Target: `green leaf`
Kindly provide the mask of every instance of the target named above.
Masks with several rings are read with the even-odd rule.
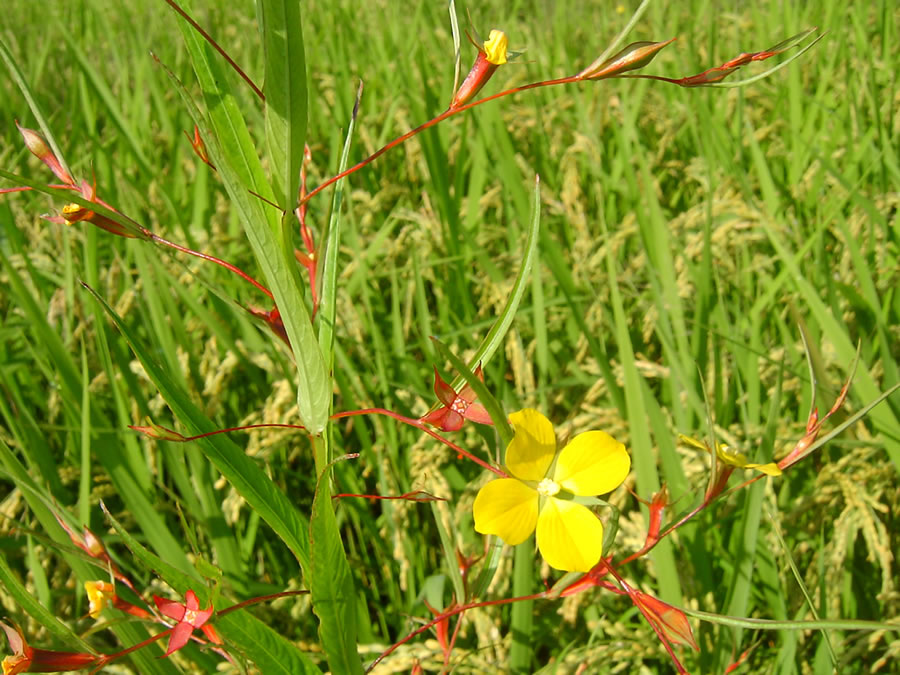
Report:
[[[237,648],[256,665],[258,672],[269,674],[283,673],[287,675],[321,675],[321,671],[311,659],[286,638],[257,618],[245,612],[231,614],[216,619],[216,627],[225,639]]]
[[[309,578],[314,612],[319,619],[319,636],[332,672],[350,674],[363,672],[356,645],[357,631],[357,599],[351,572],[346,557],[331,500],[330,473],[333,463],[329,463],[319,477],[310,521],[311,567]]]
[[[307,531],[308,523],[288,499],[253,461],[231,440],[221,435],[217,435],[196,440],[203,452],[253,509],[269,524],[296,556],[304,570],[309,568],[309,544],[301,534]],[[95,291],[85,286],[105,309],[128,342],[135,355],[173,412],[193,436],[216,430],[215,425],[191,402],[187,394],[177,386],[158,363],[152,359],[147,351],[115,312]]]
[[[486,365],[495,352],[500,348],[511,325],[526,289],[530,273],[537,255],[538,249],[541,213],[540,208],[540,177],[536,174],[533,195],[531,222],[522,262],[511,292],[506,304],[488,333],[476,351],[469,363],[470,367],[474,369],[479,364]],[[458,390],[464,378],[460,376],[453,381],[452,385],[454,389]]]
[[[286,212],[283,217],[272,207],[265,204],[257,195],[269,200],[273,199],[272,189],[266,177],[234,95],[227,87],[228,76],[206,42],[188,25],[182,22],[180,26],[208,107],[208,124],[197,111],[183,87],[179,84],[178,88],[204,138],[211,157],[242,222],[259,264],[263,270],[284,323],[294,355],[298,373],[297,394],[299,412],[302,423],[312,433],[318,434],[324,429],[330,412],[331,386],[305,303],[297,264],[294,258],[289,224],[293,217],[291,212]]]
[[[305,57],[299,0],[259,0],[259,15],[265,62],[265,116],[266,138],[273,177],[272,181],[277,203],[287,212],[293,211],[298,195],[300,172],[303,160],[306,132],[308,99]]]
[[[332,202],[332,206],[324,254],[322,258],[321,277],[322,283],[320,301],[320,309],[319,344],[329,371],[332,372],[334,353],[334,328],[336,319],[337,281],[339,269],[338,258],[341,236],[341,208],[345,178],[336,182]],[[347,168],[350,147],[362,92],[362,82],[360,85],[345,140],[338,169],[338,175]]]

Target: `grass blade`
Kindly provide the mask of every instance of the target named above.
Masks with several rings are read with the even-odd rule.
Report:
[[[321,272],[322,280],[320,307],[319,345],[329,372],[333,369],[334,357],[334,330],[336,318],[337,290],[337,280],[339,269],[338,256],[341,239],[341,211],[345,178],[335,183],[330,219],[327,234]],[[363,86],[361,81],[347,132],[337,173],[342,173],[347,167],[350,147],[356,122]]]

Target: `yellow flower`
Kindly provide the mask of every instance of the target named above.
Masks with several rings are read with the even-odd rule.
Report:
[[[489,62],[495,65],[502,65],[507,63],[508,47],[508,39],[506,34],[500,30],[494,29],[490,32],[488,40],[485,41],[483,47],[486,58]]]
[[[512,478],[497,479],[486,484],[476,496],[473,511],[476,532],[499,535],[507,545],[515,546],[525,541],[536,528],[538,549],[549,565],[559,570],[587,572],[599,561],[602,554],[603,525],[596,515],[573,497],[590,497],[610,492],[622,483],[630,470],[630,458],[623,445],[602,431],[590,431],[578,435],[558,453],[552,423],[535,409],[525,409],[509,415],[516,434],[506,450],[506,466]]]
[[[113,600],[115,596],[114,588],[112,584],[104,581],[86,581],[84,584],[89,602],[89,614],[92,618],[97,619],[109,601]]]
[[[758,463],[750,463],[745,455],[733,449],[729,446],[718,441],[715,443],[717,458],[726,465],[733,467],[754,469],[768,476],[779,476],[783,473],[775,463],[760,464]],[[709,451],[709,448],[707,444],[696,439],[680,434],[679,435],[679,440],[684,443],[695,447]]]

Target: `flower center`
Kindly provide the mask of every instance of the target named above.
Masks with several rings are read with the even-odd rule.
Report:
[[[457,397],[453,402],[451,406],[451,410],[460,414],[464,414],[469,406],[471,404],[463,398]]]
[[[540,481],[537,487],[537,491],[541,496],[550,497],[556,495],[560,490],[560,485],[551,479],[545,478]]]

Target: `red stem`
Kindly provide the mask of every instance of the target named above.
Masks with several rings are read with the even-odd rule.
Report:
[[[221,266],[236,274],[265,294],[271,300],[275,300],[272,292],[252,277],[232,264],[211,255],[195,251],[167,240],[153,233],[148,231],[150,239],[156,242],[192,256],[197,257],[212,262]]]
[[[577,76],[570,76],[562,78],[542,81],[515,87],[481,99],[453,108],[449,108],[443,113],[396,138],[359,163],[329,179],[311,191],[300,200],[300,205],[304,204],[321,191],[346,176],[357,171],[372,162],[386,152],[424,130],[433,126],[448,118],[482,104],[505,96],[536,88],[564,84],[582,80]]]
[[[622,567],[632,561],[643,556],[651,550],[663,539],[697,515],[701,511],[714,502],[727,496],[763,478],[765,475],[760,473],[740,484],[718,495],[711,499],[706,499],[694,509],[674,523],[670,525],[657,536],[656,540],[644,546],[639,550],[631,554],[620,562],[616,564],[616,568]]]
[[[352,416],[371,414],[376,414],[388,416],[396,420],[414,427],[430,435],[434,438],[443,443],[458,453],[483,467],[501,477],[509,477],[503,471],[498,469],[443,437],[427,426],[421,420],[406,417],[392,411],[381,408],[372,408],[338,413],[332,415],[330,419],[339,419]]]
[[[195,21],[173,0],[165,0],[165,2],[187,21],[215,50],[219,52],[226,61],[235,71],[252,89],[257,96],[264,102],[265,96],[262,92],[249,77],[233,60],[199,24]]]
[[[366,672],[370,671],[382,660],[403,644],[447,618],[460,614],[474,608],[492,606],[500,606],[522,601],[526,601],[547,598],[547,591],[531,595],[487,601],[475,602],[455,607],[437,616],[409,634],[404,638],[391,646],[383,652],[366,668]]]
[[[286,597],[309,594],[309,590],[297,590],[295,591],[285,591],[273,594],[252,598],[224,609],[216,612],[217,617],[224,616],[234,611],[259,603]]]
[[[354,416],[369,414],[375,414],[387,416],[425,432],[463,456],[501,477],[508,477],[506,473],[500,470],[435,432],[420,420],[407,417],[383,408],[372,408],[341,412],[332,414],[331,419],[339,419]],[[299,430],[306,429],[301,425],[278,423],[264,423],[216,430],[193,436],[180,438],[177,442],[188,442],[218,434],[264,428],[285,428]]]
[[[264,428],[286,428],[298,430],[303,430],[306,428],[301,425],[278,423],[263,423],[257,424],[221,429],[193,436],[179,438],[176,442],[188,442],[220,434],[252,430]]]
[[[107,656],[101,665],[104,666],[113,660],[119,658],[146,646],[163,638],[169,635],[174,631],[174,626],[143,641],[116,653]]]

